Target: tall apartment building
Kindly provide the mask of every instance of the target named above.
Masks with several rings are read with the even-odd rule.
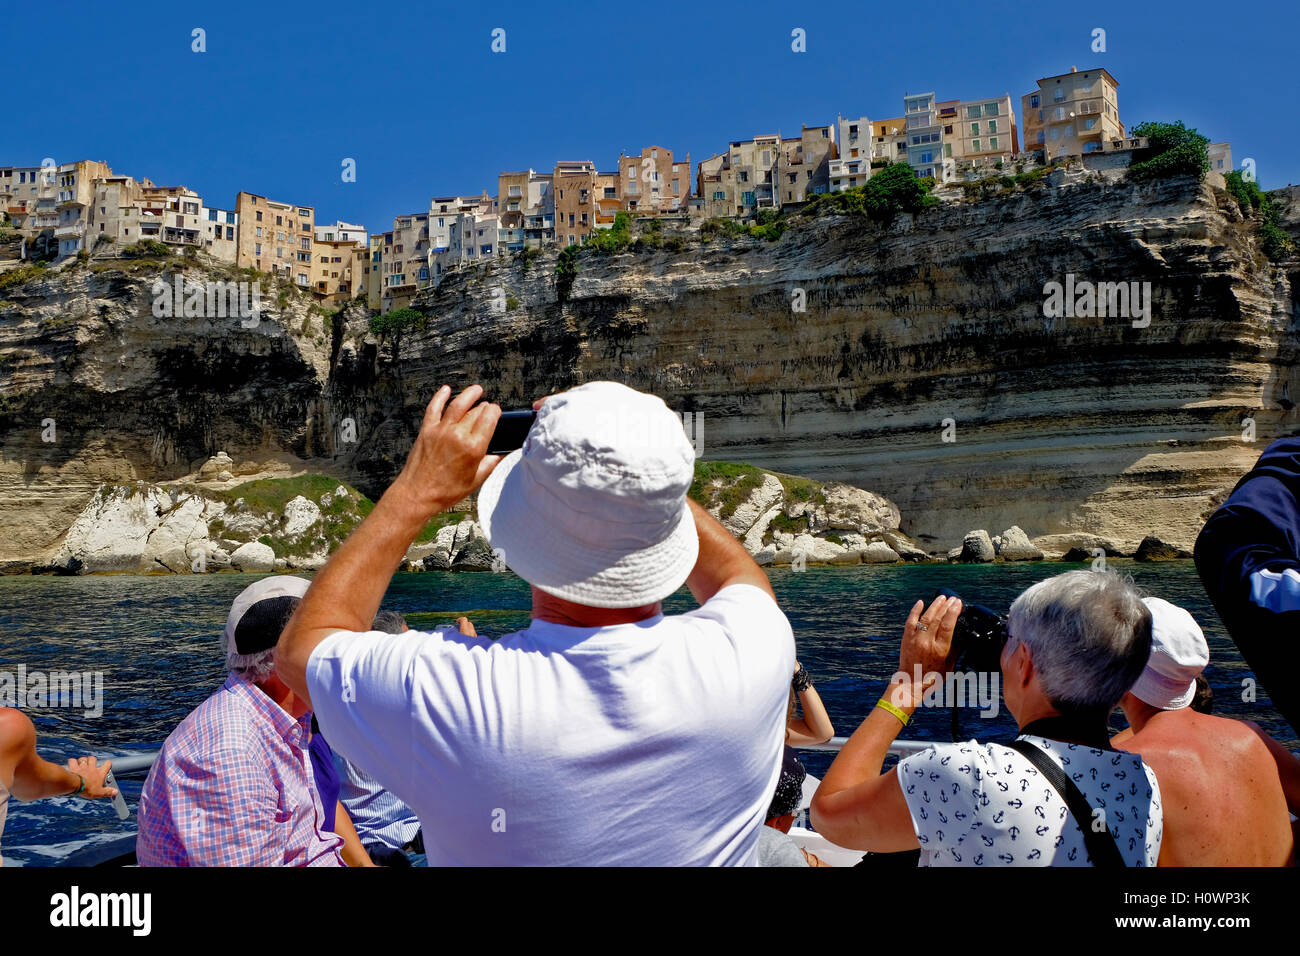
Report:
[[[310,286],[314,229],[314,207],[289,204],[241,191],[236,198],[238,249],[236,263],[239,267],[249,267],[284,277],[305,288]]]
[[[558,161],[553,173],[556,242],[561,246],[580,244],[596,230],[597,198],[605,198],[605,190],[613,188],[612,198],[617,198],[617,183],[605,183],[592,161]]]
[[[697,174],[697,190],[704,216],[750,216],[765,208],[778,209],[785,205],[802,203],[811,195],[828,191],[830,187],[830,163],[838,157],[835,135],[836,127],[832,126],[802,127],[801,136],[785,138],[772,134],[731,142],[727,153],[717,155],[701,162]]]
[[[142,212],[141,237],[181,247],[191,246],[202,247],[203,223],[202,210],[203,200],[196,192],[182,185],[174,186],[159,186],[143,183],[140,201]]]
[[[367,264],[368,268],[365,274],[365,291],[367,307],[371,312],[382,310],[383,263],[383,250],[385,243],[385,234],[373,235],[368,236],[367,251]],[[391,242],[391,232],[386,236]]]
[[[205,252],[217,259],[232,264],[236,263],[238,248],[238,213],[234,210],[224,210],[204,205],[200,210],[201,245]]]
[[[829,191],[841,191],[866,184],[871,174],[871,149],[872,133],[871,124],[866,115],[855,119],[837,116],[838,147],[839,157],[829,161]]]
[[[553,175],[536,172],[530,168],[519,172],[503,172],[499,174],[495,211],[499,214],[503,241],[508,251],[516,251],[526,246],[537,247],[554,240],[554,212]]]
[[[876,168],[890,163],[907,161],[907,141],[906,116],[873,121],[871,128],[871,159]]]
[[[0,203],[16,229],[25,232],[28,227],[28,217],[33,214],[38,200],[45,190],[52,199],[57,175],[57,167],[39,167],[9,166],[0,168]]]
[[[953,159],[956,168],[969,167],[994,168],[998,162],[1008,163],[1019,150],[1016,122],[1010,94],[997,98],[942,102],[937,104],[939,121],[942,127],[944,159]]]
[[[425,212],[395,217],[392,232],[384,235],[381,308],[383,312],[408,306],[416,292],[430,284],[429,255],[432,244],[429,213]]]
[[[951,177],[951,173],[945,174],[942,145],[942,126],[939,121],[938,108],[933,91],[927,93],[905,96],[905,126],[907,134],[907,160],[918,177],[933,177],[937,182],[948,181]]]
[[[446,272],[462,262],[476,262],[485,256],[503,255],[506,251],[503,236],[522,237],[523,226],[504,227],[500,210],[501,197],[490,197],[484,192],[478,196],[457,196],[435,197],[431,200],[428,224],[430,243],[426,256],[426,267],[433,285],[440,284]],[[521,207],[511,219],[512,223],[523,223],[523,204],[524,190],[521,185],[519,198]]]
[[[656,146],[642,148],[639,155],[619,155],[616,194],[619,201],[618,208],[636,214],[660,214],[678,211],[688,203],[690,198],[690,157],[688,152],[684,161],[674,161],[672,150]]]
[[[58,256],[62,258],[75,254],[85,248],[86,236],[89,230],[90,209],[96,181],[111,176],[112,172],[106,163],[95,161],[79,161],[62,165],[57,166],[54,212],[57,220],[53,233],[58,243]]]
[[[1117,81],[1104,67],[1080,72],[1074,66],[1069,73],[1038,79],[1038,89],[1022,96],[1022,111],[1025,147],[1032,150],[1042,150],[1047,160],[1103,150],[1103,143],[1125,138],[1124,127],[1119,117],[1117,98]]]
[[[355,241],[334,239],[315,239],[312,245],[312,257],[310,280],[313,292],[327,302],[339,305],[352,297],[353,265],[354,253],[359,247]]]

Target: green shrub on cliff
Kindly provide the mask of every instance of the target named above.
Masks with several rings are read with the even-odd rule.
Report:
[[[567,301],[578,272],[577,259],[581,248],[575,244],[570,244],[558,255],[556,270],[557,278],[556,283],[558,302],[563,303]]]
[[[1137,151],[1127,173],[1130,178],[1141,181],[1167,178],[1180,175],[1190,175],[1202,180],[1210,167],[1208,155],[1208,138],[1185,126],[1181,120],[1173,123],[1144,122],[1128,132],[1131,137],[1148,139],[1149,145],[1147,149]]]
[[[716,504],[720,505],[719,518],[725,520],[763,483],[763,473],[759,468],[749,464],[715,461],[703,461],[697,459],[694,466],[695,474],[688,496],[706,508]],[[716,483],[719,487],[711,488]]]
[[[45,264],[40,263],[20,266],[0,274],[0,289],[15,287],[44,275],[46,270]]]
[[[611,254],[623,251],[632,243],[630,232],[631,216],[626,212],[620,211],[616,213],[614,225],[606,230],[598,230],[590,236],[582,248],[598,254]]]
[[[396,336],[413,328],[422,329],[426,326],[427,319],[423,314],[412,308],[407,307],[392,310],[385,314],[372,315],[369,323],[370,331],[377,336],[384,337],[392,335]]]
[[[802,210],[803,215],[816,216],[836,214],[864,215],[881,222],[888,222],[901,212],[915,213],[928,204],[929,191],[934,182],[931,178],[919,179],[907,163],[890,163],[870,178],[866,184],[839,192],[822,193],[814,196]]]
[[[1254,180],[1247,180],[1238,169],[1225,175],[1226,190],[1237,202],[1243,214],[1250,216],[1253,210],[1260,214],[1259,230],[1262,250],[1270,260],[1276,261],[1289,255],[1295,249],[1295,243],[1279,224],[1279,212],[1271,197],[1262,191]]]
[[[123,248],[120,254],[122,258],[134,259],[139,258],[155,258],[162,259],[169,258],[172,253],[171,248],[164,243],[150,239],[145,239]]]

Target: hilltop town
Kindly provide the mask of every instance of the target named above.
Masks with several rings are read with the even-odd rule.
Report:
[[[1042,79],[1021,98],[1019,126],[1011,96],[938,101],[932,92],[904,96],[902,115],[880,119],[838,117],[833,124],[802,127],[799,136],[764,135],[729,142],[727,149],[700,162],[692,182],[690,153],[679,159],[670,148],[649,145],[633,155],[620,153],[615,168],[603,172],[593,160],[559,160],[551,172],[508,171],[498,174],[496,195],[434,195],[426,209],[395,217],[392,230],[379,233],[348,222],[317,223],[314,205],[239,191],[231,208],[220,208],[186,185],[160,186],[149,179],[117,174],[103,160],[0,167],[0,206],[5,210],[8,236],[20,239],[20,260],[55,261],[155,243],[203,252],[218,261],[280,277],[331,305],[362,298],[375,313],[405,307],[421,289],[436,286],[454,268],[541,247],[580,246],[625,216],[696,220],[749,218],[800,207],[816,196],[864,186],[881,168],[902,162],[941,191],[1015,167],[1016,171],[1069,157],[1131,152],[1145,144],[1127,136],[1118,110],[1118,82],[1106,69],[1072,70]],[[1227,174],[1233,167],[1229,143],[1209,146],[1210,171]]]

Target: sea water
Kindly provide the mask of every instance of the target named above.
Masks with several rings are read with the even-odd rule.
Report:
[[[258,575],[218,574],[167,576],[0,577],[0,671],[51,672],[102,676],[102,697],[97,716],[83,707],[28,708],[37,728],[40,754],[52,761],[94,752],[100,758],[156,749],[173,727],[225,680],[219,638],[231,601]],[[1001,612],[1031,583],[1082,565],[1037,562],[1020,564],[811,567],[799,574],[785,568],[769,569],[773,586],[795,630],[798,658],[809,672],[839,735],[850,735],[869,712],[898,665],[898,645],[905,619],[915,599],[929,600],[941,586]],[[1295,733],[1276,713],[1262,687],[1254,701],[1242,699],[1253,675],[1226,634],[1189,561],[1147,564],[1112,559],[1108,564],[1132,577],[1144,592],[1186,607],[1204,628],[1212,653],[1207,675],[1215,694],[1214,713],[1255,720],[1292,750],[1300,749]],[[383,606],[403,612],[411,625],[423,629],[452,624],[462,613],[474,621],[481,635],[496,637],[529,624],[530,589],[513,573],[425,573],[396,575]],[[134,831],[134,811],[144,777],[118,777],[132,817],[120,822],[109,802],[59,798],[28,804],[12,802],[0,849],[7,865],[56,865],[74,851]],[[1016,728],[1003,707],[986,719],[976,701],[959,712],[962,737],[1009,738]],[[951,709],[933,706],[919,710],[903,736],[914,739],[951,740]],[[822,775],[834,755],[810,752],[803,757],[811,773]],[[685,588],[664,603],[667,614],[695,606]]]

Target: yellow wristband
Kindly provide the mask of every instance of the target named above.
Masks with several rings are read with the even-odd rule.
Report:
[[[883,697],[874,705],[888,712],[900,720],[905,727],[909,722],[910,716],[901,709]]]

